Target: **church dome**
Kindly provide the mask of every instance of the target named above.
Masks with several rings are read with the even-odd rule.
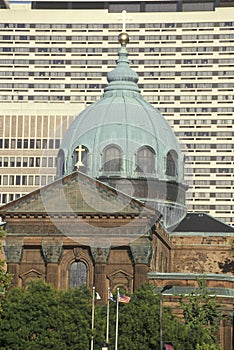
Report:
[[[129,39],[127,33],[121,33],[118,38],[121,45],[116,67],[107,75],[108,84],[101,97],[77,116],[65,134],[57,157],[57,177],[67,175],[77,169],[84,172],[90,176],[109,183],[114,187],[118,187],[119,179],[131,179],[133,186],[138,188],[134,195],[138,199],[147,201],[149,197],[148,193],[160,192],[155,199],[150,197],[150,202],[157,201],[157,209],[162,209],[158,202],[172,201],[175,206],[176,197],[180,196],[179,204],[185,211],[184,200],[185,187],[177,185],[182,185],[183,181],[184,158],[177,140],[170,126],[161,113],[143,98],[138,87],[138,74],[130,68],[126,46]],[[173,188],[173,199],[168,199],[168,182]],[[147,182],[147,191],[138,189],[145,182]]]

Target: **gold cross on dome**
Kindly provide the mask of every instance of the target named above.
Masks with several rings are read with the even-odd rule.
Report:
[[[79,145],[75,150],[77,152],[78,158],[77,163],[75,165],[78,169],[80,166],[84,166],[84,164],[82,162],[82,152],[84,152],[87,150],[81,146],[83,145]]]
[[[126,32],[126,24],[127,20],[131,20],[132,18],[131,16],[127,16],[127,11],[125,10],[122,11],[122,16],[117,18],[119,19],[117,20],[122,20],[122,31],[125,32]]]

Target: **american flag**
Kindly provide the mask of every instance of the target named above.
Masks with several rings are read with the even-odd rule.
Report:
[[[119,295],[119,302],[126,303],[130,303],[128,302],[132,299],[128,296],[124,295]]]
[[[170,342],[166,343],[165,344],[165,350],[175,350],[175,349],[174,345]]]

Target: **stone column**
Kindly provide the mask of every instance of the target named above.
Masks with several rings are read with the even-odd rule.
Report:
[[[147,280],[147,275],[152,257],[153,250],[152,249],[151,240],[149,236],[143,236],[145,237],[141,237],[130,244],[130,247],[134,263],[134,291],[135,291],[139,288],[141,284],[145,283]]]
[[[96,290],[100,295],[104,303],[107,299],[107,288],[106,267],[110,249],[108,248],[103,248],[91,247],[91,252],[95,263],[94,272],[94,285]]]
[[[3,248],[6,258],[7,266],[7,270],[11,275],[12,273],[12,285],[16,287],[20,286],[19,273],[19,265],[21,261],[23,252],[23,239],[19,239],[11,237],[9,239],[7,238],[5,242],[3,244]]]
[[[58,289],[59,287],[60,276],[59,275],[59,264],[63,248],[63,242],[59,241],[47,242],[49,241],[46,241],[42,242],[42,250],[43,254],[46,264],[46,282],[54,285],[54,287]]]

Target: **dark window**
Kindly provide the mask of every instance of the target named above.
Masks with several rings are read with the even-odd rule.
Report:
[[[42,148],[45,149],[47,148],[47,139],[43,139]]]
[[[28,158],[27,157],[23,157],[23,167],[27,167],[28,165]]]
[[[8,167],[8,160],[9,162],[8,158],[9,157],[4,157],[4,167]]]
[[[178,156],[176,152],[172,150],[168,152],[166,160],[166,175],[171,176],[176,176],[177,174],[178,160]]]
[[[5,139],[4,142],[4,147],[8,149],[9,147],[9,139]]]
[[[26,139],[24,139],[24,148],[27,149],[28,147],[28,140]]]
[[[38,139],[36,141],[36,147],[37,149],[41,149],[41,141],[42,140]]]
[[[49,139],[49,149],[53,149],[54,147],[54,140],[53,139]]]
[[[148,173],[154,173],[155,171],[155,151],[151,148],[147,146],[143,146],[137,151],[136,162],[136,170],[137,172]]]
[[[57,150],[60,146],[60,140],[59,139],[55,139],[55,147]]]
[[[27,185],[27,176],[22,176],[22,185]]]
[[[72,263],[70,267],[69,286],[72,288],[78,288],[82,286],[87,285],[87,267],[85,263],[81,261],[76,261]]]
[[[40,167],[40,158],[38,157],[36,157],[35,161],[35,165],[36,167]]]
[[[16,185],[20,185],[20,176],[17,175],[16,178]]]
[[[112,145],[113,146],[109,146],[104,150],[103,157],[103,170],[105,171],[114,172],[118,171],[117,172],[121,170],[122,162],[121,151],[119,148],[119,147]]]
[[[29,157],[29,167],[34,167],[34,158],[33,157]]]
[[[22,141],[23,140],[19,139],[17,141],[17,148],[20,149],[22,148]]]
[[[34,139],[30,139],[30,147],[32,150],[35,146],[35,140]]]
[[[58,155],[56,160],[57,162],[57,176],[63,176],[64,174],[64,166],[65,158],[63,150],[59,150]]]

